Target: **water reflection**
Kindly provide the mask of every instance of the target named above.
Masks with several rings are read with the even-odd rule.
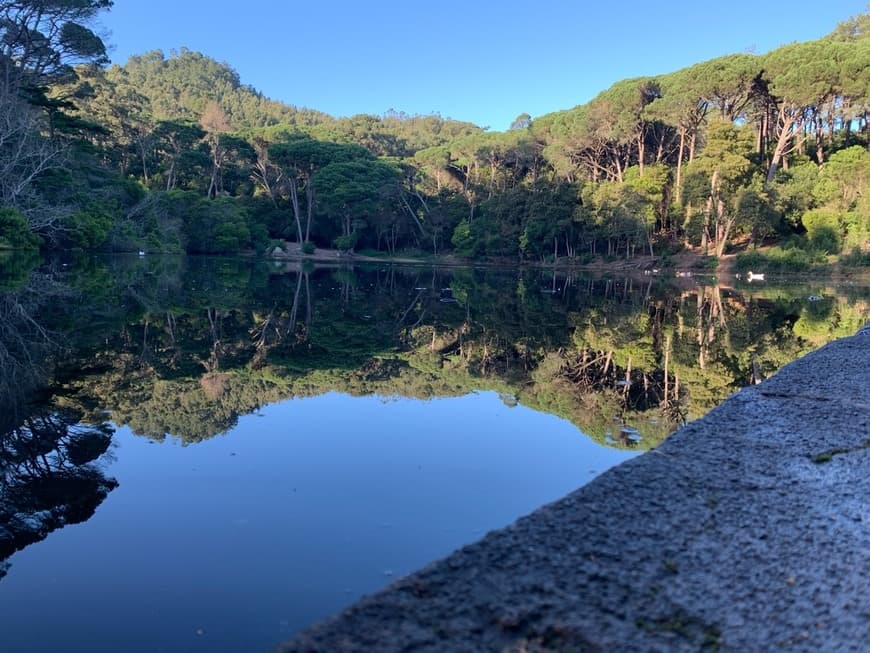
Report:
[[[90,426],[81,423],[82,414],[76,410],[40,408],[28,415],[21,424],[0,435],[0,573],[1,578],[8,570],[8,559],[14,552],[43,539],[54,530],[89,519],[111,490],[118,486],[115,480],[106,477],[102,468],[112,440],[113,428],[107,424]]]
[[[769,375],[786,362],[829,339],[854,332],[868,317],[867,289],[812,286],[734,289],[695,279],[611,279],[541,271],[417,268],[390,266],[316,268],[297,263],[276,264],[252,260],[118,257],[52,264],[0,295],[0,395],[7,429],[16,422],[18,408],[34,398],[49,380],[43,363],[61,336],[66,352],[53,371],[67,382],[69,401],[86,411],[95,406],[112,411],[112,420],[152,439],[172,434],[191,444],[231,429],[239,417],[280,399],[340,391],[353,395],[456,396],[484,388],[506,394],[527,405],[565,417],[599,442],[610,442],[621,427],[635,429],[641,438],[622,445],[652,447],[686,419],[700,416],[734,390]]]
[[[56,348],[56,337],[47,326],[42,311],[64,295],[64,286],[54,280],[50,274],[40,273],[33,274],[5,272],[2,263],[18,263],[0,258],[0,363],[0,432],[14,427],[27,413],[22,408],[48,382],[47,355]]]
[[[258,578],[304,578],[306,592],[327,595],[317,610],[332,609],[355,597],[342,594],[356,561],[365,560],[365,573],[353,592],[367,591],[471,538],[569,490],[632,452],[655,446],[685,420],[700,416],[734,390],[769,375],[792,359],[832,338],[853,333],[870,317],[867,288],[830,286],[728,287],[697,279],[604,278],[531,270],[451,269],[388,266],[326,267],[244,260],[137,257],[64,261],[14,274],[0,274],[0,464],[4,473],[0,507],[0,560],[63,526],[89,519],[87,532],[55,540],[66,553],[130,532],[128,540],[100,558],[132,587],[152,588],[147,605],[126,597],[142,613],[156,601],[151,576],[191,578],[180,603],[203,602],[199,624],[159,612],[164,631],[178,637],[216,632],[215,614],[229,622],[237,604],[213,585],[217,575],[236,588]],[[23,606],[43,600],[21,588],[52,558],[42,544],[20,554],[8,578]],[[137,546],[159,552],[169,540],[185,551],[184,565],[145,565]],[[396,496],[417,497],[374,523],[370,504],[334,500],[372,495],[380,507]],[[319,563],[345,556],[327,591],[306,576]],[[290,616],[271,609],[272,621],[293,630],[320,614],[311,606]],[[451,528],[465,511],[469,514],[462,540],[440,539],[419,523]],[[75,566],[86,570],[95,588],[113,580],[84,552]],[[295,585],[291,597],[285,589],[248,588],[283,604],[307,602]],[[571,426],[558,447],[550,439],[569,422],[601,446],[580,452],[577,430]],[[296,504],[303,483],[321,493],[320,503]],[[413,537],[388,531],[398,522],[416,523]],[[246,648],[244,636],[261,627],[250,624],[236,633],[238,650]],[[365,548],[376,540],[393,552],[381,558]],[[203,598],[202,586],[226,600],[223,608]],[[264,548],[276,556],[243,563],[233,555],[258,557]],[[423,484],[423,470],[441,467],[443,474]],[[592,450],[612,456],[592,461]],[[265,626],[262,637],[280,639]],[[405,447],[409,459],[393,457]]]

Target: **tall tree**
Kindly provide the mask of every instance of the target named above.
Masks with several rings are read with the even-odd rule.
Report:
[[[840,62],[845,58],[849,45],[825,40],[786,45],[775,50],[765,57],[765,76],[769,81],[768,88],[775,114],[774,146],[767,172],[767,182],[770,183],[786,156],[801,146],[810,133],[805,128],[809,126],[817,138],[816,146],[820,164],[824,162],[822,139],[825,109],[837,94],[840,83]]]
[[[295,136],[271,146],[268,151],[271,160],[285,168],[291,203],[299,242],[309,242],[315,206],[315,189],[312,178],[317,171],[326,166],[335,163],[344,163],[354,161],[370,161],[374,159],[369,150],[358,145],[324,142],[300,136]],[[300,185],[304,190],[306,201],[304,227],[302,209],[299,199]]]
[[[80,64],[104,64],[108,62],[105,45],[100,38],[88,25],[93,22],[99,12],[113,6],[112,0],[0,0],[0,83],[9,88],[44,87],[74,76],[74,66]]]
[[[702,246],[706,249],[708,242],[714,242],[714,252],[717,257],[722,256],[740,217],[747,212],[740,212],[741,190],[749,184],[752,167],[753,139],[750,127],[738,128],[729,122],[717,120],[711,123],[707,137],[707,146],[692,166],[690,172],[696,175],[702,175],[709,186],[703,212]]]
[[[200,124],[206,133],[206,139],[210,149],[212,162],[211,176],[207,196],[213,198],[223,193],[223,167],[226,160],[227,152],[222,135],[230,131],[229,118],[216,101],[211,101],[207,105],[200,119]]]
[[[99,12],[112,6],[111,0],[0,0],[0,203],[20,209],[26,215],[31,228],[50,236],[56,233],[68,215],[67,211],[46,200],[35,187],[35,183],[48,172],[60,168],[64,161],[65,144],[51,130],[53,116],[68,107],[67,103],[50,100],[48,94],[50,86],[75,78],[74,66],[78,64],[102,64],[107,61],[105,45],[89,27]]]
[[[199,146],[205,136],[203,129],[197,124],[191,121],[177,120],[166,120],[157,122],[153,134],[156,154],[160,157],[165,185],[167,191],[175,189],[183,182],[192,180],[198,170],[207,166],[208,158]]]
[[[319,197],[319,209],[339,223],[341,232],[335,240],[336,245],[341,249],[352,249],[357,241],[358,233],[366,224],[366,218],[379,210],[381,204],[396,196],[399,176],[395,167],[380,161],[348,161],[333,163],[325,166],[317,172],[313,179],[313,184]]]
[[[662,94],[645,108],[645,114],[655,120],[661,120],[675,129],[678,139],[674,196],[679,197],[681,193],[683,165],[687,158],[689,162],[694,160],[698,136],[709,109],[709,100],[705,98],[706,93],[704,74],[700,66],[694,66],[663,77],[660,81]]]

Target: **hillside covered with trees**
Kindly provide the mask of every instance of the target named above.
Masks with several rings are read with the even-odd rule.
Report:
[[[111,8],[110,0],[0,2],[0,248],[53,248],[204,253],[265,252],[289,242],[306,252],[316,247],[509,260],[587,262],[652,256],[667,258],[687,248],[710,257],[758,244],[777,245],[744,255],[747,261],[773,268],[800,269],[837,258],[842,264],[867,265],[870,258],[870,33],[870,13],[848,19],[820,40],[785,45],[765,54],[732,54],[665,74],[618,81],[584,105],[534,118],[522,113],[507,132],[492,132],[438,115],[414,116],[396,112],[340,118],[274,101],[244,84],[230,66],[193,51],[146,53],[108,68],[105,45],[93,30],[100,12]]]

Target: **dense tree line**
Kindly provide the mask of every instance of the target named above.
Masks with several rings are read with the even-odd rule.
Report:
[[[233,68],[192,51],[150,52],[105,69],[105,46],[88,26],[111,2],[0,2],[3,68],[0,188],[0,247],[35,246],[34,233],[56,247],[203,252],[268,251],[285,241],[344,249],[399,250],[511,259],[588,261],[596,257],[668,256],[686,246],[719,257],[737,240],[746,243],[778,242],[810,261],[843,252],[854,262],[865,263],[870,241],[868,95],[870,84],[870,14],[847,20],[821,40],[785,45],[766,54],[727,55],[667,74],[619,81],[584,105],[536,118],[521,113],[508,131],[496,133],[440,116],[410,116],[395,112],[339,118],[275,102],[242,83]]]

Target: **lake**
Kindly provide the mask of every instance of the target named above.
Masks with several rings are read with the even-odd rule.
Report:
[[[870,318],[870,287],[826,282],[717,285],[711,278],[659,276],[612,277],[536,270],[379,265],[317,266],[254,259],[147,257],[38,259],[0,258],[0,458],[4,469],[0,511],[0,640],[3,651],[262,651],[374,590],[583,485],[607,469],[658,444],[682,423],[702,415],[733,392],[833,338],[852,334]]]

